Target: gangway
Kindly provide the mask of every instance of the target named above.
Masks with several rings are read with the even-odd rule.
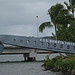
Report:
[[[0,52],[1,54],[4,48],[3,44],[11,45],[15,46],[19,46],[28,48],[42,50],[46,51],[50,51],[64,53],[70,53],[75,54],[75,43],[71,42],[62,41],[49,39],[50,38],[45,39],[47,38],[32,37],[21,36],[7,35],[0,35]]]

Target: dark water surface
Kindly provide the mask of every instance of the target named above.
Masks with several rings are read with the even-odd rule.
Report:
[[[40,66],[44,63],[42,62],[13,62],[11,63],[0,63],[0,75],[59,75],[56,73],[54,73],[50,71],[44,71],[44,68]]]
[[[50,72],[52,71],[44,71],[44,67],[42,67],[40,66],[44,63],[42,62],[19,62],[22,61],[24,60],[23,55],[0,55],[0,75],[59,75],[61,74]],[[36,60],[38,61],[39,60],[44,60],[46,55],[47,55],[49,54],[44,54],[42,55],[40,54],[36,56]],[[54,54],[50,55],[50,58],[55,57],[53,56],[57,56],[55,54],[53,55]],[[14,62],[14,61],[18,61],[18,62]],[[58,55],[58,54],[57,53],[57,55]],[[1,64],[1,62],[2,62],[2,63]]]

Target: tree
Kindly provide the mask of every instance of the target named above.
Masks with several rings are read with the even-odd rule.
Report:
[[[72,15],[71,15],[67,9],[62,9],[64,10],[61,10],[56,18],[56,21],[57,23],[62,25],[66,28],[68,25],[69,23],[70,25],[70,21],[74,19]]]
[[[58,25],[57,30],[58,28],[57,34],[58,40],[66,41],[75,42],[75,19],[71,21],[69,26],[65,27],[62,25]],[[54,36],[53,35],[53,37],[54,37]]]
[[[56,19],[59,13],[59,11],[63,9],[64,7],[62,4],[58,3],[57,4],[52,6],[48,11],[48,13],[51,18],[51,22],[45,22],[40,25],[39,30],[39,31],[44,32],[42,31],[46,28],[44,27],[52,27],[52,23],[51,25],[52,22],[55,27],[55,36],[57,41],[56,27],[57,24]],[[49,23],[48,25],[46,24]]]
[[[51,22],[45,22],[40,25],[39,29],[40,31],[43,32],[44,29],[45,29],[45,27],[49,27],[49,28],[52,27],[52,24],[55,26],[55,35],[53,34],[57,41],[57,36],[59,40],[64,40],[65,41],[65,40],[71,40],[68,37],[70,37],[71,36],[71,33],[69,35],[67,34],[70,31],[68,30],[68,24],[70,24],[70,23],[74,19],[73,16],[69,12],[67,9],[64,8],[64,6],[61,4],[58,3],[57,4],[52,6],[48,11],[48,13],[51,19]],[[61,53],[60,56],[61,56]],[[47,24],[47,23],[49,23]],[[51,23],[53,23],[51,24]],[[68,39],[67,38],[68,38]]]
[[[69,4],[66,2],[63,3],[67,6],[67,9],[72,12],[74,18],[74,14],[75,4],[75,0],[69,0]]]
[[[43,31],[46,27],[50,28],[54,26],[50,23],[52,22],[45,22],[43,23],[39,26],[39,31],[42,32],[43,32]]]

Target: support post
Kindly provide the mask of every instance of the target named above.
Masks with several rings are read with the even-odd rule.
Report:
[[[32,57],[32,61],[36,61],[36,50],[35,49],[31,49],[31,52],[29,56],[30,56],[31,59]]]
[[[24,59],[24,61],[27,61],[29,56],[29,53],[25,53],[24,55],[23,53]]]

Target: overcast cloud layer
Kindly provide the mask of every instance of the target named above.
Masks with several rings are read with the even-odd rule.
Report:
[[[57,2],[62,3],[65,1],[69,2],[67,1],[69,0],[0,0],[0,34],[18,35],[31,36],[36,36],[37,30],[37,20],[36,16],[38,16],[38,26],[42,23],[46,21],[49,21],[50,19],[48,15],[47,14],[48,9],[53,5],[57,3]],[[54,33],[54,28],[50,28],[52,29],[45,29],[43,33],[39,33],[39,36],[50,36],[53,31]]]

